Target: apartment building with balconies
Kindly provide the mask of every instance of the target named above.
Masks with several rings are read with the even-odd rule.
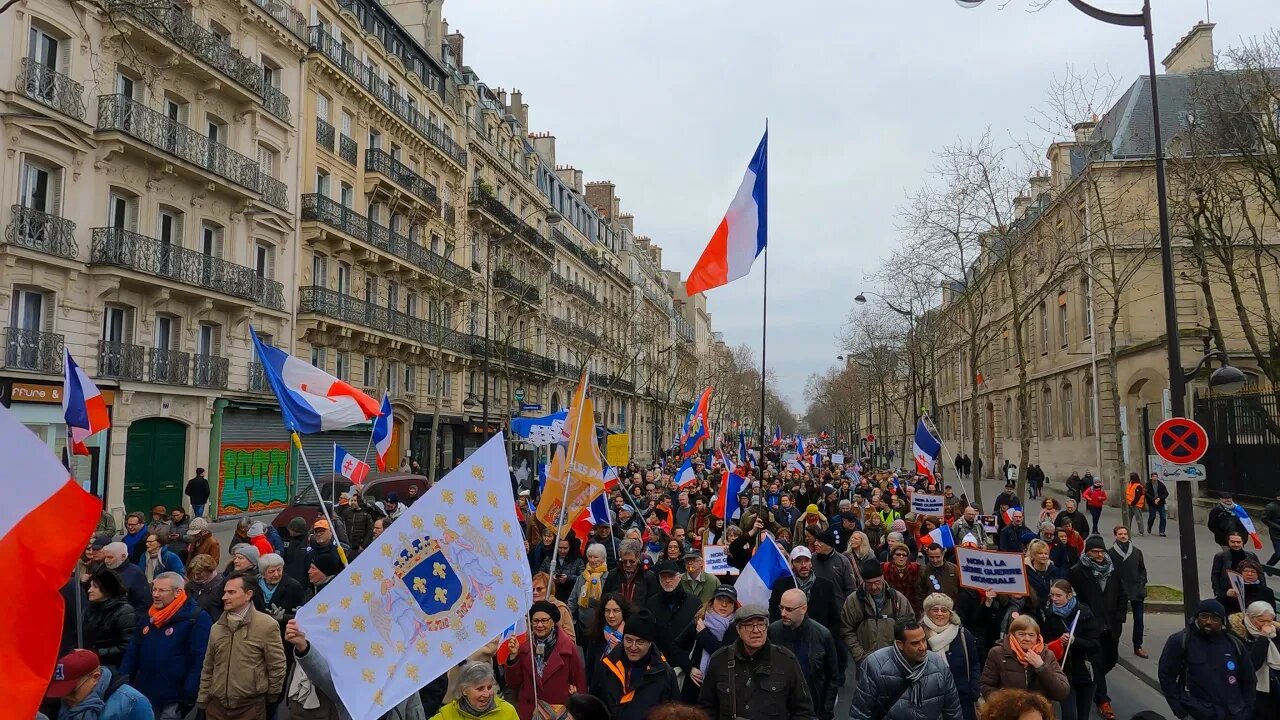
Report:
[[[303,16],[274,0],[239,3],[217,0],[201,4],[117,2],[89,5],[22,3],[7,11],[8,51],[0,52],[0,118],[8,145],[0,188],[2,217],[0,303],[4,351],[0,358],[0,397],[56,453],[66,444],[59,405],[65,350],[103,390],[110,404],[112,428],[90,439],[91,456],[75,460],[74,473],[114,513],[180,505],[184,480],[217,457],[223,407],[258,397],[264,389],[253,355],[250,326],[274,341],[285,341],[292,307],[291,270],[295,263],[294,215],[301,58],[305,49]],[[234,511],[286,498],[280,469],[265,463],[242,477],[211,474],[211,485],[234,487],[222,504]]]

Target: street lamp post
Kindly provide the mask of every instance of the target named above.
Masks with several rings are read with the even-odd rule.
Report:
[[[490,300],[492,292],[492,255],[495,247],[515,236],[528,219],[544,212],[549,225],[557,225],[562,217],[554,208],[546,207],[531,211],[520,219],[520,223],[515,225],[503,236],[487,240],[485,265],[484,344],[482,367],[483,385],[481,404],[482,410],[483,433],[486,440],[491,437],[489,421],[489,400],[491,343],[490,338]]]
[[[1111,25],[1143,28],[1146,43],[1149,69],[1158,214],[1160,237],[1162,279],[1167,346],[1171,416],[1186,417],[1185,398],[1186,375],[1181,364],[1172,251],[1168,215],[1165,157],[1161,128],[1150,0],[1144,0],[1141,13],[1114,13],[1097,8],[1082,0],[1067,0],[1071,5],[1092,18]],[[1176,484],[1182,577],[1185,615],[1192,617],[1199,603],[1199,586],[1191,486],[1186,481]],[[963,7],[977,7],[983,0],[956,0]],[[1197,369],[1203,365],[1203,359]]]
[[[856,304],[866,304],[868,294],[877,297],[892,311],[908,319],[909,324],[908,331],[909,392],[907,412],[904,416],[904,423],[908,422],[907,417],[913,423],[918,417],[916,402],[917,381],[914,351],[916,318],[912,310],[899,308],[882,295],[872,292],[859,292],[854,299]],[[913,430],[909,427],[904,427],[904,442],[907,435]]]

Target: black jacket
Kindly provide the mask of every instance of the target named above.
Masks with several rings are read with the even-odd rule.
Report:
[[[269,614],[274,614],[271,610],[278,609],[284,612],[283,620],[279,621],[283,630],[284,623],[293,617],[297,609],[305,602],[306,588],[287,574],[284,574],[273,592],[270,602],[266,603],[265,596],[260,586],[254,594],[262,597]]]
[[[1060,525],[1060,522],[1064,517],[1069,519],[1071,527],[1077,531],[1083,537],[1088,537],[1091,529],[1088,519],[1085,514],[1077,508],[1075,512],[1062,511],[1055,517],[1054,521],[1055,525]]]
[[[1100,642],[1101,628],[1091,609],[1082,602],[1077,602],[1077,609],[1080,615],[1063,671],[1073,686],[1089,685],[1094,680],[1088,661],[1103,648]],[[1049,645],[1059,641],[1062,635],[1068,632],[1074,615],[1064,618],[1053,613],[1047,606],[1040,610],[1037,617],[1045,643]]]
[[[692,648],[692,638],[685,638],[684,629],[695,625],[694,617],[700,608],[699,599],[678,586],[675,590],[668,594],[659,586],[656,593],[650,595],[645,604],[656,620],[657,630],[655,644],[671,666],[688,669],[690,665],[690,655]]]
[[[1145,485],[1145,492],[1147,500],[1147,508],[1151,509],[1158,506],[1167,506],[1167,502],[1169,495],[1169,491],[1167,486],[1164,482],[1159,480],[1154,483],[1148,479]],[[1160,501],[1158,504],[1152,503],[1157,497]]]
[[[831,632],[834,636],[838,636],[840,628],[840,612],[844,604],[837,598],[833,583],[828,579],[814,576],[814,581],[808,592],[808,617]],[[770,621],[775,622],[781,620],[780,602],[784,591],[798,587],[791,575],[779,579],[772,588],[769,604]]]
[[[1199,631],[1192,620],[1185,629],[1169,637],[1159,658],[1158,675],[1162,692],[1175,716],[1197,720],[1224,720],[1251,716],[1255,700],[1256,674],[1250,655],[1243,642],[1225,629],[1212,635],[1207,635]],[[1228,669],[1227,662],[1234,664],[1236,669]]]
[[[803,672],[794,654],[784,648],[768,643],[752,656],[746,656],[740,640],[716,652],[711,658],[698,699],[698,705],[714,720],[813,720],[814,707]]]
[[[642,607],[646,605],[649,598],[661,591],[655,574],[642,568],[638,567],[636,571],[637,576],[630,588],[624,589],[622,574],[619,570],[612,570],[607,574],[602,591],[602,597],[611,593],[618,592],[631,603],[632,607]]]
[[[135,609],[123,598],[111,598],[101,602],[91,602],[87,608],[84,624],[84,636],[85,648],[92,650],[97,654],[102,665],[115,667],[120,664],[134,632],[136,620]]]
[[[737,634],[731,626],[726,629],[723,638],[717,639],[714,632],[708,627],[697,631],[696,620],[693,625],[686,627],[676,642],[680,645],[690,647],[690,668],[695,669],[699,668],[704,651],[707,655],[713,655],[721,649],[730,645],[735,641]],[[700,690],[700,686],[687,678],[684,683],[682,690],[682,702],[692,705],[697,703]],[[708,608],[708,613],[713,612]]]
[[[802,662],[802,669],[806,674],[810,695],[818,712],[819,717],[832,717],[839,689],[843,682],[846,670],[845,654],[839,652],[831,632],[807,617],[799,629],[792,631],[780,621],[773,622],[769,627],[769,643],[791,650]]]
[[[309,583],[308,574],[308,568],[309,562],[307,556],[309,539],[306,535],[296,538],[290,535],[284,539],[285,547],[282,557],[285,561],[285,574],[295,580],[304,587]]]
[[[1248,534],[1239,518],[1230,510],[1225,509],[1220,502],[1209,511],[1207,525],[1208,529],[1213,533],[1215,541],[1218,545],[1223,546],[1227,545],[1227,534],[1233,531],[1241,533],[1247,538]]]
[[[601,700],[610,711],[612,720],[643,720],[652,708],[668,703],[679,701],[680,693],[674,671],[654,646],[635,668],[628,668],[624,647],[620,644],[603,658],[598,668],[594,671],[589,694]]]
[[[192,505],[203,505],[207,503],[210,496],[210,487],[207,477],[201,476],[194,476],[187,482],[184,493],[191,501]]]
[[[1080,602],[1087,605],[1099,622],[1100,636],[1110,632],[1113,639],[1120,637],[1127,614],[1128,599],[1123,590],[1123,583],[1114,567],[1104,590],[1082,561],[1067,572],[1067,580],[1071,583]]]
[[[1238,558],[1232,556],[1232,550],[1222,551],[1216,554],[1211,565],[1211,587],[1215,596],[1223,596],[1229,587],[1229,583],[1225,571],[1230,570],[1235,570],[1240,562],[1245,559],[1251,559],[1258,562],[1258,556],[1251,551],[1242,549]]]
[[[1115,569],[1113,576],[1119,578],[1126,597],[1130,600],[1140,600],[1145,598],[1148,580],[1147,570],[1141,549],[1134,544],[1130,543],[1130,553],[1127,558],[1123,557],[1114,546],[1108,552]]]

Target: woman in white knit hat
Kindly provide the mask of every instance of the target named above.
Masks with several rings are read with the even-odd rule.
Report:
[[[976,720],[976,703],[980,695],[979,682],[985,658],[980,653],[974,635],[961,625],[961,620],[954,610],[954,600],[942,593],[932,593],[925,598],[922,604],[922,623],[929,631],[928,643],[931,651],[939,653],[946,660],[954,678],[965,720]]]

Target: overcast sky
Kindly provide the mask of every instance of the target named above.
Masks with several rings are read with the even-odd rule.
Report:
[[[1033,131],[1033,108],[1044,101],[1046,84],[1072,66],[1110,71],[1127,85],[1147,68],[1141,29],[1108,26],[1087,18],[1062,0],[1035,14],[1024,11],[1027,0],[990,0],[979,9],[963,10],[951,0],[887,0],[768,2],[758,0],[447,0],[443,16],[466,37],[465,60],[489,86],[522,90],[530,108],[530,130],[551,132],[557,139],[557,162],[582,169],[587,180],[613,180],[639,234],[648,235],[664,248],[664,266],[687,274],[727,207],[769,118],[769,360],[794,411],[804,413],[803,386],[808,375],[835,363],[839,333],[859,290],[874,288],[862,279],[896,242],[897,212],[905,193],[925,181],[934,150],[959,138],[978,137],[988,126],[1002,138],[1023,138]],[[760,354],[762,257],[749,277],[708,293],[713,325],[731,345],[748,343]],[[1218,50],[1280,24],[1278,0],[1210,0]],[[1204,0],[1159,0],[1154,13],[1157,62],[1206,13]],[[1117,13],[1140,10],[1140,0],[1094,0]]]

